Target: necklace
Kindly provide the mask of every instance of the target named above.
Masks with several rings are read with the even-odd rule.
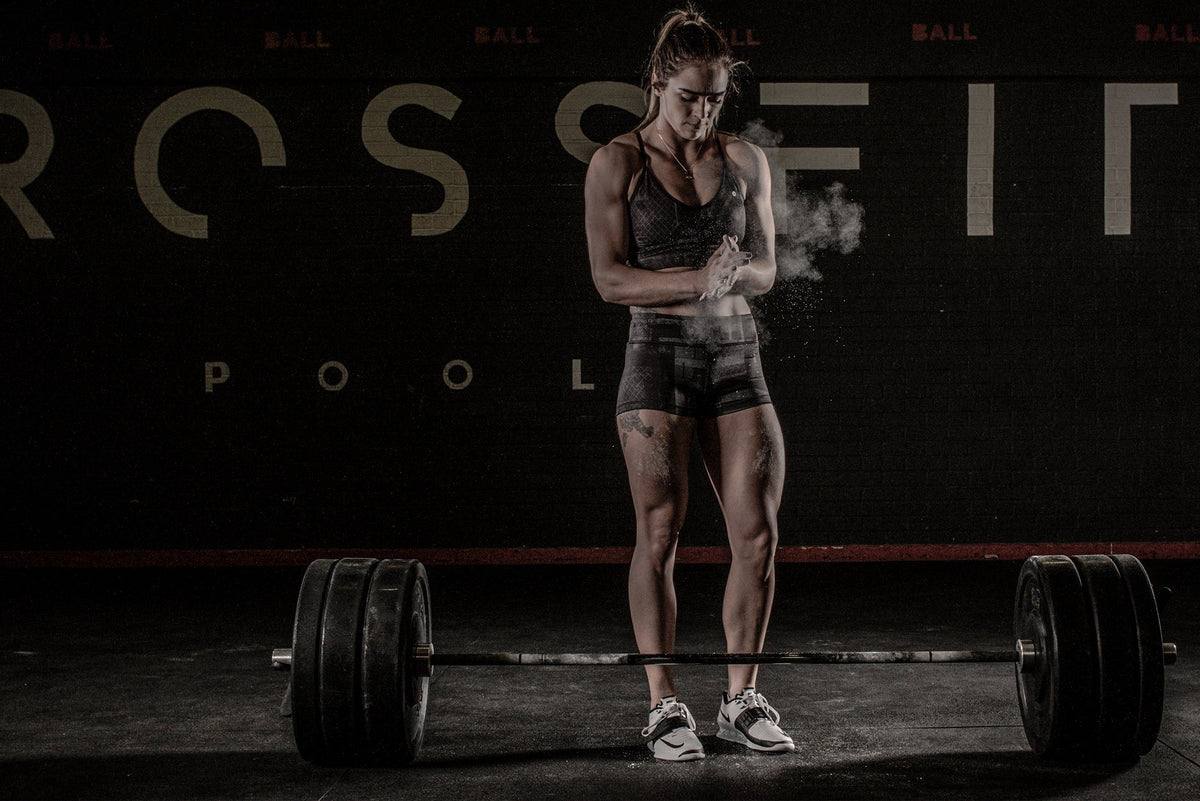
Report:
[[[672,148],[668,146],[665,140],[660,133],[656,129],[656,134],[662,143],[664,148],[678,165],[687,181],[694,180],[694,172],[683,162],[676,156]],[[708,140],[705,140],[697,154],[697,163],[706,144]]]

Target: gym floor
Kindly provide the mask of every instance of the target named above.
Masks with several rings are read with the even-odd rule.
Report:
[[[1036,759],[1024,740],[1011,665],[767,666],[758,687],[780,711],[799,748],[793,755],[756,756],[714,738],[723,667],[677,667],[681,696],[696,716],[709,759],[689,764],[657,764],[639,740],[647,701],[640,667],[441,667],[433,679],[424,750],[418,762],[403,769],[337,769],[309,766],[295,752],[289,720],[279,715],[288,674],[269,669],[270,649],[290,646],[291,618],[302,569],[8,570],[0,572],[3,630],[0,663],[0,799],[302,799],[627,798],[782,798],[1179,799],[1200,797],[1200,565],[1194,562],[1146,562],[1153,582],[1175,590],[1162,614],[1165,639],[1180,645],[1179,663],[1167,669],[1165,713],[1158,745],[1134,765],[1056,764]],[[767,650],[997,649],[1010,647],[1017,562],[782,566]],[[622,566],[430,567],[435,645],[441,651],[632,651]],[[677,570],[680,651],[721,651],[720,601],[724,567],[682,564]]]

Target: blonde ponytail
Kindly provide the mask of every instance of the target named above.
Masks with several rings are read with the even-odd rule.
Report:
[[[746,68],[745,63],[736,59],[724,36],[711,24],[694,4],[689,3],[684,7],[666,14],[661,24],[645,70],[643,86],[647,108],[646,114],[634,130],[640,132],[652,124],[659,114],[659,99],[653,90],[663,88],[670,77],[691,63],[722,66],[729,74],[728,95],[736,95],[739,79]]]

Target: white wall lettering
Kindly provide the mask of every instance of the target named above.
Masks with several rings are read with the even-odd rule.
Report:
[[[967,166],[967,236],[990,236],[994,234],[993,209],[995,116],[994,111],[994,84],[969,84],[968,111]]]
[[[1129,235],[1131,231],[1131,200],[1132,170],[1131,159],[1132,137],[1131,105],[1176,105],[1178,101],[1178,85],[1173,83],[1145,84],[1111,83],[1105,85],[1105,167],[1104,171],[1105,235]]]
[[[205,376],[205,393],[213,393],[215,385],[224,384],[230,379],[230,369],[228,364],[223,361],[211,361],[204,364]]]
[[[339,361],[334,360],[330,360],[320,366],[317,375],[318,382],[322,389],[333,392],[340,391],[347,385],[349,377],[349,372],[345,365]],[[330,382],[328,376],[329,371],[336,371],[339,379],[335,382]]]
[[[461,102],[459,98],[441,87],[423,84],[404,84],[388,88],[372,99],[363,115],[361,129],[363,144],[372,157],[389,167],[416,172],[429,177],[441,184],[444,192],[443,204],[434,212],[412,214],[412,236],[433,236],[449,232],[463,219],[469,207],[469,185],[466,172],[456,160],[441,152],[410,147],[398,143],[389,132],[388,120],[394,111],[406,105],[415,105],[431,110],[449,120],[453,118]]]
[[[645,104],[642,89],[632,84],[620,82],[597,81],[582,84],[572,89],[561,101],[556,112],[555,125],[558,138],[564,149],[573,156],[585,164],[589,163],[592,156],[604,143],[591,140],[583,133],[581,125],[584,112],[595,105],[605,105],[623,109],[640,118],[645,113]]]
[[[582,359],[572,359],[572,390],[594,390],[596,386],[592,383],[584,383],[582,379]]]
[[[163,102],[146,119],[138,135],[134,155],[134,175],[139,195],[144,205],[159,223],[174,233],[193,238],[206,239],[208,235],[208,216],[184,210],[171,199],[162,185],[159,173],[159,158],[161,143],[167,131],[181,119],[198,111],[215,110],[229,113],[248,125],[257,137],[263,166],[285,166],[286,160],[282,138],[275,120],[266,108],[248,96],[232,89],[221,87],[201,87],[180,92]]]
[[[772,199],[777,231],[787,231],[786,174],[788,170],[812,169],[817,170],[859,170],[860,150],[856,147],[834,148],[762,147],[771,169]],[[760,103],[765,105],[869,105],[869,83],[761,83],[760,88]]]
[[[48,113],[40,103],[26,95],[10,90],[0,90],[0,114],[17,118],[27,130],[28,142],[25,152],[16,161],[0,164],[0,196],[16,216],[30,239],[54,239],[53,234],[48,225],[26,196],[22,190],[38,178],[47,164],[54,145],[53,127]]]
[[[469,386],[473,379],[473,370],[470,364],[463,360],[456,359],[451,361],[445,365],[443,372],[443,379],[446,386],[453,390],[461,390]],[[455,377],[452,373],[464,375],[461,379]]]

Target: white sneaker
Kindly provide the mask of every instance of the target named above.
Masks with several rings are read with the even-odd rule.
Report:
[[[771,753],[790,752],[796,749],[791,737],[779,727],[780,714],[752,687],[747,687],[731,699],[723,699],[718,716],[718,738],[744,745],[753,750]]]
[[[702,744],[695,733],[696,724],[689,710],[672,695],[661,699],[657,706],[650,711],[648,726],[641,731],[648,747],[657,759],[668,761],[687,761],[703,759],[705,755]]]

